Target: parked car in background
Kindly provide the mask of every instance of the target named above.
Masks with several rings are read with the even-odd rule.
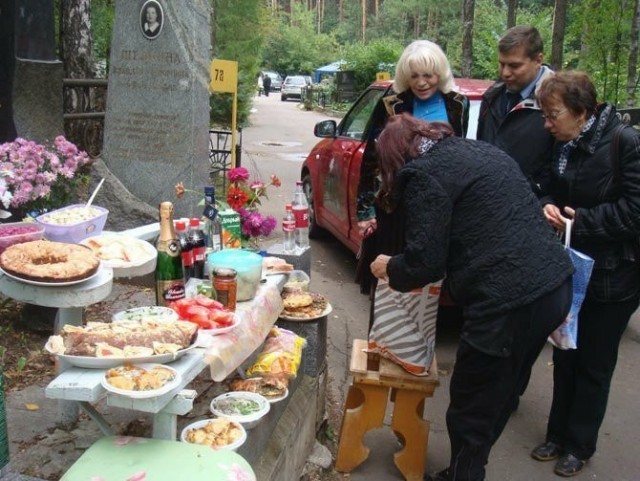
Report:
[[[290,98],[294,98],[301,99],[302,95],[302,89],[307,86],[307,83],[304,76],[298,75],[294,75],[286,77],[282,85],[281,94],[281,101],[285,101]]]
[[[301,177],[309,203],[310,237],[316,237],[324,231],[329,231],[342,243],[355,253],[359,250],[362,239],[358,231],[356,212],[356,198],[362,160],[364,156],[374,155],[375,147],[367,142],[373,129],[381,129],[387,117],[382,99],[394,93],[392,80],[374,82],[359,96],[341,121],[327,120],[317,123],[314,129],[314,134],[322,139],[311,151],[304,162],[301,171]],[[457,91],[468,96],[471,103],[467,138],[475,138],[482,94],[494,82],[485,80],[463,79],[455,79]]]
[[[274,90],[280,91],[282,86],[283,80],[282,76],[278,73],[273,71],[266,70],[259,73],[262,75],[268,75],[271,79],[271,85],[270,89],[273,91]]]

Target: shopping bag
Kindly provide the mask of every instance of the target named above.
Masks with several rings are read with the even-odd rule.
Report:
[[[420,376],[427,376],[434,356],[435,349],[436,322],[440,293],[441,281],[428,285],[424,288],[405,293],[395,291],[389,287],[388,282],[379,279],[374,296],[374,320],[369,335],[369,352],[374,352],[398,364],[409,373]]]
[[[573,276],[573,295],[571,307],[568,315],[564,322],[550,335],[548,339],[551,344],[560,349],[565,350],[577,348],[578,325],[578,315],[585,297],[594,262],[592,258],[582,253],[570,248],[571,229],[572,221],[567,218],[565,228],[565,246],[575,268]]]

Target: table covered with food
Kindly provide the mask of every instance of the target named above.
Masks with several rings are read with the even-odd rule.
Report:
[[[298,375],[305,339],[288,330],[274,326],[279,318],[303,323],[327,316],[332,307],[322,295],[308,292],[310,277],[278,258],[244,262],[249,253],[222,251],[211,255],[211,267],[221,271],[230,267],[238,271],[237,302],[234,309],[209,296],[210,290],[199,288],[211,284],[211,279],[202,279],[196,290],[166,306],[139,306],[114,314],[109,323],[83,319],[82,308],[106,298],[111,291],[113,278],[143,276],[154,272],[157,252],[153,244],[124,233],[101,233],[107,214],[99,208],[87,213],[81,205],[42,217],[36,225],[16,226],[8,231],[9,242],[3,244],[0,232],[0,292],[20,301],[61,308],[64,314],[45,347],[58,361],[59,373],[44,390],[47,397],[78,404],[95,420],[106,435],[115,434],[94,404],[105,398],[107,405],[153,414],[153,438],[174,440],[232,450],[238,449],[251,435],[251,430],[273,411],[270,406],[288,399],[291,380]],[[188,387],[200,373],[208,370],[212,380],[228,389],[211,400],[211,416],[197,421],[177,433],[177,416],[188,414],[198,393]]]

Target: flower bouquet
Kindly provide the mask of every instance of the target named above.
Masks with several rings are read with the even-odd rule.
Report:
[[[86,188],[89,183],[88,167],[92,162],[88,155],[62,136],[57,136],[51,148],[19,137],[12,142],[0,144],[0,204],[9,211],[0,210],[0,218],[6,218],[15,213],[17,218],[25,214],[34,216],[52,209],[61,207],[71,202],[77,194],[80,188]]]
[[[280,187],[282,181],[275,175],[271,175],[268,184],[258,180],[250,181],[249,171],[242,166],[228,170],[227,175],[229,186],[224,197],[225,201],[218,201],[223,227],[223,247],[229,247],[258,249],[260,238],[269,236],[277,225],[277,221],[273,216],[260,214],[259,209],[262,198],[267,198],[267,190],[269,186]],[[239,233],[231,229],[225,229],[225,219],[230,211],[235,216],[239,215],[240,225]],[[185,189],[182,183],[178,183],[175,187],[177,197],[181,199],[185,192],[191,192],[201,195],[197,192]]]

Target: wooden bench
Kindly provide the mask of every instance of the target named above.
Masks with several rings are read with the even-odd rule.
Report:
[[[409,374],[396,364],[384,358],[379,358],[378,366],[368,363],[367,340],[354,340],[350,365],[350,370],[353,380],[348,392],[344,411],[336,460],[335,469],[340,472],[350,472],[367,459],[370,451],[363,443],[364,435],[372,429],[382,427],[389,399],[394,404],[391,427],[404,447],[394,455],[394,462],[407,481],[419,481],[423,479],[426,453],[428,447],[429,423],[423,416],[425,398],[431,397],[439,384],[436,359],[433,360],[428,376],[421,377]]]

